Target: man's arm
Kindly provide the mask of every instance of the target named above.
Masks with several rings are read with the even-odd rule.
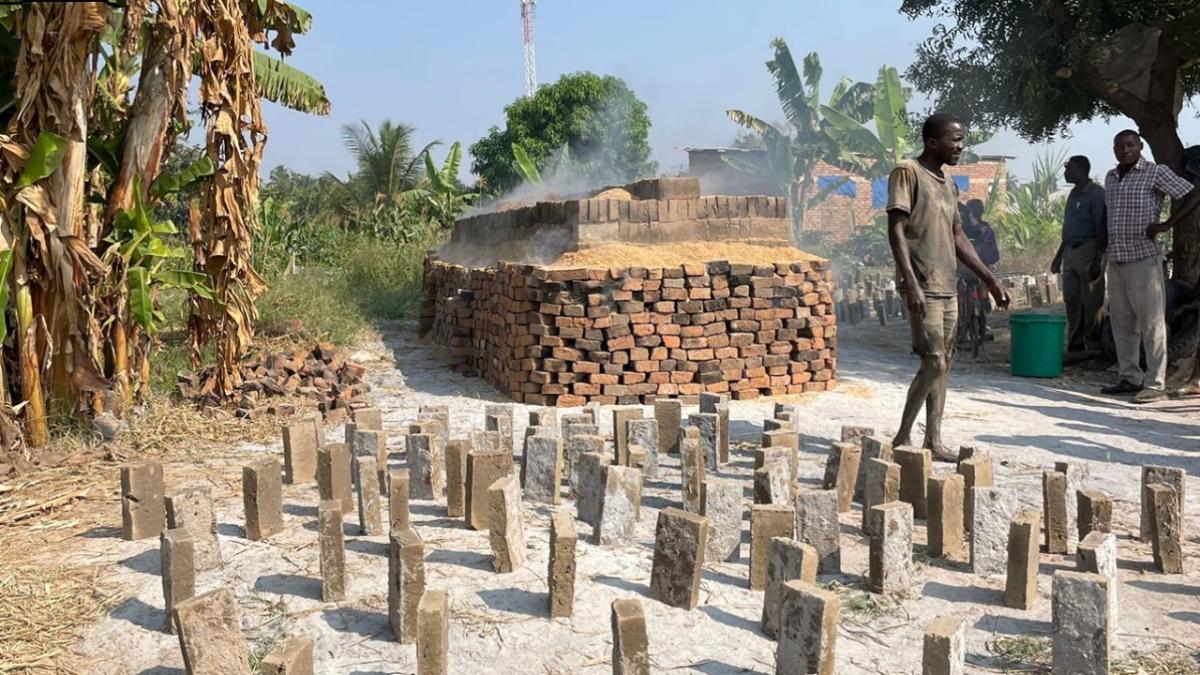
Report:
[[[1101,215],[1097,229],[1096,248],[1094,256],[1089,267],[1089,275],[1092,280],[1098,279],[1102,273],[1102,268],[1103,258],[1106,253],[1108,244],[1107,211],[1106,206],[1101,209]]]
[[[1060,241],[1060,244],[1051,263],[1050,270],[1051,274],[1058,274],[1061,270],[1062,259],[1065,246],[1065,241]]]
[[[1181,223],[1186,222],[1200,204],[1200,189],[1193,188],[1181,201],[1176,201],[1177,205],[1170,217],[1160,224],[1156,223],[1147,228],[1149,238],[1172,229]]]
[[[888,234],[890,247],[899,273],[904,284],[907,305],[910,313],[914,316],[923,316],[925,311],[925,298],[912,265],[905,232],[909,219],[909,214],[898,209],[888,210]]]
[[[1009,305],[1009,298],[990,269],[980,259],[974,247],[964,233],[960,222],[956,220],[953,225],[956,258],[978,276],[985,284],[999,307],[1004,308]]]

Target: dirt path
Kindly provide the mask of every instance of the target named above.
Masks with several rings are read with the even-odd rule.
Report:
[[[413,502],[414,523],[427,543],[426,587],[450,590],[452,673],[601,673],[610,671],[609,603],[618,597],[636,597],[644,601],[654,672],[773,673],[774,645],[757,630],[763,594],[747,590],[749,522],[744,523],[742,560],[705,569],[699,608],[686,613],[647,598],[656,511],[678,500],[678,462],[668,458],[663,478],[647,483],[636,546],[615,550],[584,543],[588,528],[581,524],[575,614],[570,620],[545,618],[548,511],[534,507],[527,510],[528,564],[506,576],[492,573],[486,533],[467,530],[432,502]],[[1200,403],[1172,402],[1139,409],[1094,394],[1104,376],[1087,375],[1043,382],[1010,378],[999,362],[957,366],[945,432],[950,444],[974,444],[994,453],[998,484],[1018,487],[1023,504],[1041,508],[1041,470],[1063,460],[1082,465],[1086,486],[1113,496],[1121,562],[1119,652],[1124,656],[1162,644],[1177,652],[1198,651],[1200,548],[1191,528],[1185,529],[1186,576],[1162,576],[1150,570],[1150,547],[1128,537],[1137,530],[1139,465],[1149,463],[1178,467],[1200,475]],[[225,568],[199,577],[198,591],[230,585],[240,600],[245,628],[259,654],[281,634],[304,631],[316,637],[317,673],[414,673],[414,649],[393,642],[386,621],[386,537],[358,537],[353,519],[347,519],[348,600],[334,605],[320,602],[315,524],[316,488],[285,488],[286,530],[265,544],[243,538],[238,460],[219,465],[207,478],[220,500],[217,511]],[[881,602],[858,585],[868,563],[858,507],[842,517],[843,576],[822,579],[840,583],[845,602],[839,633],[839,673],[919,673],[922,625],[935,614],[954,613],[969,620],[969,672],[1000,670],[1001,662],[992,651],[998,636],[1049,636],[1051,573],[1074,567],[1073,557],[1043,555],[1038,605],[1027,613],[1002,608],[1003,580],[973,577],[962,562],[929,561],[919,555],[917,580],[909,597]],[[130,593],[77,646],[94,673],[183,673],[177,638],[163,632],[157,539],[123,543],[112,529],[100,529],[75,540],[69,554],[46,562],[105,566]],[[837,392],[794,399],[804,406],[802,480],[811,486],[821,478],[825,450],[844,424],[872,426],[882,433],[893,432],[915,362],[905,354],[906,328],[862,325],[842,330],[839,359],[842,386]],[[502,400],[485,382],[448,373],[406,327],[392,327],[384,344],[370,345],[374,402],[384,410],[385,427],[398,431],[426,403],[449,404],[455,436],[482,425],[482,405]],[[731,414],[733,441],[754,444],[771,402],[734,403]],[[735,452],[725,473],[750,481],[752,459],[747,446]],[[169,491],[202,479],[168,466]],[[1194,524],[1200,485],[1190,479],[1187,508]],[[280,452],[279,443],[244,447],[245,454]],[[393,463],[400,462],[401,438],[392,437]],[[526,416],[518,409],[516,433],[521,436]],[[331,440],[341,437],[341,427],[327,430]]]

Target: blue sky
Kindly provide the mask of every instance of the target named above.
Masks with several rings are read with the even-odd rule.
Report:
[[[682,146],[727,145],[738,129],[723,113],[727,108],[741,108],[771,120],[783,119],[764,63],[770,56],[770,40],[784,36],[797,59],[812,49],[822,56],[825,95],[842,75],[872,82],[880,64],[894,65],[902,71],[911,63],[915,47],[930,31],[931,21],[909,21],[897,11],[899,0],[756,0],[739,2],[708,0],[539,0],[536,31],[538,78],[544,84],[566,73],[584,70],[621,77],[648,106],[652,122],[650,141],[661,171],[672,172],[687,162]],[[323,81],[334,107],[331,117],[307,116],[267,103],[263,109],[270,133],[264,169],[280,164],[308,173],[331,171],[343,175],[353,164],[341,143],[340,126],[362,119],[374,124],[385,118],[415,125],[420,144],[435,139],[469,145],[503,122],[503,107],[523,92],[522,37],[518,0],[349,0],[301,0],[314,17],[313,30],[298,39],[291,63]],[[1079,126],[1055,146],[1090,156],[1097,171],[1112,162],[1111,135],[1132,122],[1118,118]],[[1011,170],[1027,178],[1033,157],[1044,150],[1003,131],[979,151],[1017,156]],[[1185,143],[1200,143],[1200,126],[1195,107],[1187,106],[1180,119]],[[909,109],[923,110],[927,101],[920,93]]]

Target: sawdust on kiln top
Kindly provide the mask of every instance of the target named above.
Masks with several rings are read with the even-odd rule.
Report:
[[[820,260],[820,258],[790,246],[771,246],[748,244],[736,242],[683,242],[657,245],[620,243],[602,245],[564,253],[547,266],[556,268],[599,267],[664,267],[677,266],[686,263],[704,263],[714,261],[725,261],[748,264],[772,264],[776,263]]]

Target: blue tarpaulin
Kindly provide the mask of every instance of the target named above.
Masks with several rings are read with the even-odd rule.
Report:
[[[873,180],[871,185],[872,193],[872,207],[878,209],[885,208],[888,198],[888,177],[883,177]]]
[[[970,185],[969,176],[963,175],[956,175],[951,178],[961,194],[968,191]]]
[[[857,198],[857,186],[851,178],[843,176],[818,176],[818,190],[825,190],[832,185],[839,185],[832,190],[831,194],[844,195],[853,198]]]

